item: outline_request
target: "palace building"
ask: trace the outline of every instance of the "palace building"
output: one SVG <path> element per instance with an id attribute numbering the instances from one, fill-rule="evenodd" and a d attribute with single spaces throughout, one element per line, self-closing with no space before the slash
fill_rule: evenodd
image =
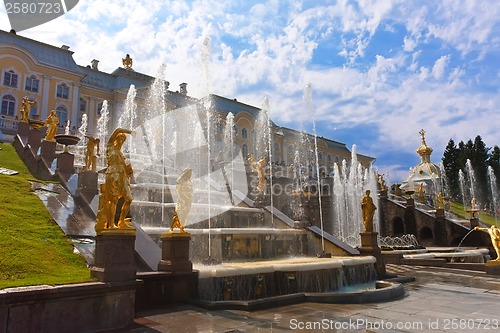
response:
<path id="1" fill-rule="evenodd" d="M 133 70 L 132 58 L 127 54 L 123 59 L 116 59 L 124 65 L 109 73 L 99 71 L 99 61 L 95 59 L 85 66 L 77 64 L 73 58 L 73 51 L 66 45 L 58 47 L 17 35 L 14 31 L 8 32 L 0 30 L 0 68 L 1 72 L 0 95 L 1 102 L 0 119 L 0 129 L 5 141 L 12 141 L 17 129 L 17 122 L 21 115 L 22 98 L 27 97 L 30 102 L 30 116 L 38 115 L 41 120 L 46 119 L 51 110 L 55 110 L 60 121 L 61 132 L 68 124 L 74 133 L 79 126 L 85 113 L 88 123 L 87 131 L 91 134 L 95 133 L 103 102 L 107 100 L 109 116 L 113 122 L 108 126 L 115 126 L 117 117 L 123 109 L 130 86 L 134 85 L 136 89 L 138 110 L 143 106 L 150 87 L 156 78 Z M 233 114 L 237 132 L 236 139 L 244 155 L 255 153 L 256 148 L 255 127 L 261 109 L 238 101 L 220 96 L 210 95 L 212 108 L 221 120 L 222 125 L 229 112 Z M 312 140 L 312 135 L 276 125 L 272 122 L 273 152 L 273 164 L 289 165 L 293 163 L 297 149 L 303 149 L 305 154 L 312 154 L 307 146 L 301 147 L 304 137 Z M 351 152 L 344 143 L 318 136 L 318 161 L 325 173 L 331 172 L 335 163 L 340 164 L 344 159 L 349 163 L 351 159 Z M 178 92 L 169 90 L 169 82 L 165 81 L 165 98 L 167 111 L 201 101 L 188 95 L 186 83 L 180 83 Z M 357 159 L 365 168 L 376 159 L 357 153 Z M 214 126 L 214 131 L 222 132 L 218 126 Z"/>

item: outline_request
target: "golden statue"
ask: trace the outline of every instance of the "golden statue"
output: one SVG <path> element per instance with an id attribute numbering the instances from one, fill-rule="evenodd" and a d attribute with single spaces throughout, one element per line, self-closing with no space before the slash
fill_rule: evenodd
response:
<path id="1" fill-rule="evenodd" d="M 57 116 L 56 110 L 52 110 L 49 115 L 45 121 L 45 125 L 47 126 L 47 130 L 45 138 L 46 141 L 50 141 L 53 142 L 55 141 L 54 137 L 57 133 L 58 126 L 59 124 L 59 120 Z"/>
<path id="2" fill-rule="evenodd" d="M 377 209 L 373 202 L 372 198 L 370 196 L 370 190 L 366 190 L 365 195 L 362 199 L 361 203 L 362 213 L 364 228 L 364 232 L 373 232 L 373 221 L 375 210 Z"/>
<path id="3" fill-rule="evenodd" d="M 248 157 L 248 161 L 252 167 L 252 171 L 257 172 L 258 176 L 258 183 L 257 188 L 259 191 L 263 191 L 265 187 L 265 177 L 264 168 L 266 165 L 266 160 L 263 156 L 259 161 L 255 161 L 255 160 L 252 154 Z"/>
<path id="4" fill-rule="evenodd" d="M 439 192 L 437 197 L 438 209 L 443 209 L 444 207 L 444 202 L 442 194 L 442 192 Z"/>
<path id="5" fill-rule="evenodd" d="M 31 106 L 35 107 L 36 109 L 37 105 L 36 101 L 30 101 L 27 96 L 24 96 L 22 99 L 22 107 L 20 111 L 21 115 L 21 117 L 20 121 L 28 123 L 29 122 L 29 118 Z"/>
<path id="6" fill-rule="evenodd" d="M 125 58 L 122 58 L 122 63 L 126 70 L 132 70 L 132 67 L 133 61 L 129 54 L 128 55 L 127 53 Z"/>
<path id="7" fill-rule="evenodd" d="M 417 191 L 419 198 L 423 198 L 424 192 L 423 187 L 423 183 L 420 183 L 420 184 Z"/>
<path id="8" fill-rule="evenodd" d="M 489 228 L 482 228 L 477 226 L 473 229 L 487 232 L 490 235 L 492 244 L 496 252 L 497 256 L 497 258 L 491 261 L 499 262 L 500 260 L 500 229 L 495 226 L 496 225 L 491 225 L 491 227 Z"/>
<path id="9" fill-rule="evenodd" d="M 87 143 L 85 155 L 85 165 L 83 169 L 83 170 L 87 170 L 96 171 L 96 168 L 97 156 L 100 156 L 100 139 L 89 136 L 84 137 L 88 139 Z M 94 155 L 94 150 L 96 146 L 97 148 L 97 153 L 98 154 Z"/>
<path id="10" fill-rule="evenodd" d="M 192 170 L 191 168 L 186 168 L 178 178 L 176 182 L 176 189 L 177 201 L 175 207 L 175 211 L 170 228 L 170 232 L 172 233 L 175 227 L 179 228 L 181 233 L 185 233 L 184 229 L 185 225 L 186 227 L 188 214 L 192 205 L 193 189 L 191 180 Z"/>
<path id="11" fill-rule="evenodd" d="M 131 163 L 126 163 L 126 159 L 121 150 L 122 146 L 126 139 L 126 134 L 132 134 L 133 132 L 127 129 L 117 128 L 110 137 L 106 147 L 106 153 L 107 167 L 105 173 L 105 183 L 100 186 L 99 207 L 97 217 L 96 230 L 105 229 L 111 229 L 115 227 L 114 222 L 117 209 L 118 200 L 123 199 L 123 203 L 120 213 L 117 226 L 118 229 L 133 229 L 130 220 L 127 216 L 129 212 L 132 199 L 130 187 L 130 178 L 133 174 Z"/>

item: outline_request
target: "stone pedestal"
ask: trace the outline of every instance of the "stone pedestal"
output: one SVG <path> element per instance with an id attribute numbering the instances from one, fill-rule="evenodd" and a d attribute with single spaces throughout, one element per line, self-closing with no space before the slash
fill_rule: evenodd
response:
<path id="1" fill-rule="evenodd" d="M 96 236 L 96 242 L 94 258 L 95 262 L 91 270 L 91 276 L 102 282 L 114 282 L 135 281 L 136 277 L 135 250 L 135 230 L 115 230 L 111 230 L 102 232 Z"/>
<path id="2" fill-rule="evenodd" d="M 486 274 L 493 275 L 500 275 L 500 261 L 492 260 L 490 260 L 486 262 L 485 266 L 485 270 Z"/>
<path id="3" fill-rule="evenodd" d="M 75 172 L 74 163 L 74 155 L 68 152 L 64 152 L 57 155 L 57 171 L 61 173 L 73 174 Z"/>
<path id="4" fill-rule="evenodd" d="M 22 121 L 18 122 L 18 127 L 17 134 L 22 137 L 26 137 L 29 136 L 30 129 L 30 125 L 26 122 L 20 122 Z"/>
<path id="5" fill-rule="evenodd" d="M 44 139 L 41 144 L 41 157 L 50 165 L 55 157 L 56 142 L 54 141 L 48 141 Z"/>
<path id="6" fill-rule="evenodd" d="M 39 128 L 33 128 L 29 131 L 28 138 L 28 144 L 32 150 L 35 155 L 37 155 L 37 152 L 41 144 L 42 136 L 41 129 Z"/>
<path id="7" fill-rule="evenodd" d="M 436 211 L 436 218 L 441 218 L 439 219 L 445 218 L 445 210 L 442 208 L 437 208 Z"/>
<path id="8" fill-rule="evenodd" d="M 162 259 L 158 266 L 158 271 L 170 272 L 174 273 L 187 272 L 192 272 L 192 263 L 189 259 L 189 243 L 191 238 L 189 233 L 163 233 L 161 237 L 162 245 Z"/>
<path id="9" fill-rule="evenodd" d="M 98 193 L 98 175 L 96 171 L 84 170 L 85 171 L 81 171 L 78 175 L 78 190 L 81 192 L 88 192 L 96 194 Z"/>
<path id="10" fill-rule="evenodd" d="M 475 217 L 471 217 L 470 220 L 470 229 L 472 229 L 476 227 L 477 226 L 479 226 L 479 219 Z"/>
<path id="11" fill-rule="evenodd" d="M 378 244 L 378 232 L 365 232 L 360 234 L 361 238 L 361 247 L 358 248 L 360 255 L 370 255 L 376 258 L 375 268 L 377 273 L 377 278 L 381 279 L 387 276 L 384 259 L 382 255 L 381 250 Z"/>

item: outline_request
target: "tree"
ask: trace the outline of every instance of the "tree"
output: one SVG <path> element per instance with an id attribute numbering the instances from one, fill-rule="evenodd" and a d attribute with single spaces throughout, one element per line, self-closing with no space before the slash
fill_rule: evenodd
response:
<path id="1" fill-rule="evenodd" d="M 444 151 L 442 160 L 445 172 L 445 175 L 447 179 L 449 188 L 449 193 L 448 195 L 456 200 L 460 198 L 460 194 L 459 173 L 460 167 L 458 163 L 459 149 L 457 148 L 453 139 L 450 139 Z"/>
<path id="2" fill-rule="evenodd" d="M 473 144 L 473 148 L 471 153 L 470 158 L 474 171 L 476 183 L 476 193 L 478 202 L 484 205 L 491 200 L 490 195 L 489 196 L 490 191 L 488 185 L 487 171 L 489 155 L 489 150 L 492 148 L 487 148 L 480 135 L 477 135 L 475 139 Z"/>
<path id="3" fill-rule="evenodd" d="M 498 146 L 494 146 L 492 152 L 489 157 L 488 161 L 488 165 L 492 167 L 496 180 L 496 189 L 500 188 L 500 149 Z"/>

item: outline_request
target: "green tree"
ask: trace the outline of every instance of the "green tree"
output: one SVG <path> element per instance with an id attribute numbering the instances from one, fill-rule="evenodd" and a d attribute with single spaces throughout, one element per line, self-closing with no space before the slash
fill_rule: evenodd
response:
<path id="1" fill-rule="evenodd" d="M 496 188 L 500 190 L 500 149 L 498 146 L 494 146 L 488 160 L 488 165 L 492 167 L 494 174 L 496 178 Z"/>
<path id="2" fill-rule="evenodd" d="M 476 194 L 478 202 L 484 205 L 491 200 L 490 191 L 488 185 L 487 171 L 489 155 L 489 150 L 492 148 L 487 148 L 480 135 L 475 138 L 473 145 L 470 157 L 471 162 L 474 171 L 476 183 Z"/>
<path id="3" fill-rule="evenodd" d="M 460 198 L 460 193 L 459 174 L 460 166 L 458 162 L 459 153 L 460 153 L 459 149 L 457 148 L 453 139 L 450 139 L 444 151 L 442 161 L 444 168 L 448 186 L 449 191 L 448 195 L 456 201 L 456 200 Z"/>

